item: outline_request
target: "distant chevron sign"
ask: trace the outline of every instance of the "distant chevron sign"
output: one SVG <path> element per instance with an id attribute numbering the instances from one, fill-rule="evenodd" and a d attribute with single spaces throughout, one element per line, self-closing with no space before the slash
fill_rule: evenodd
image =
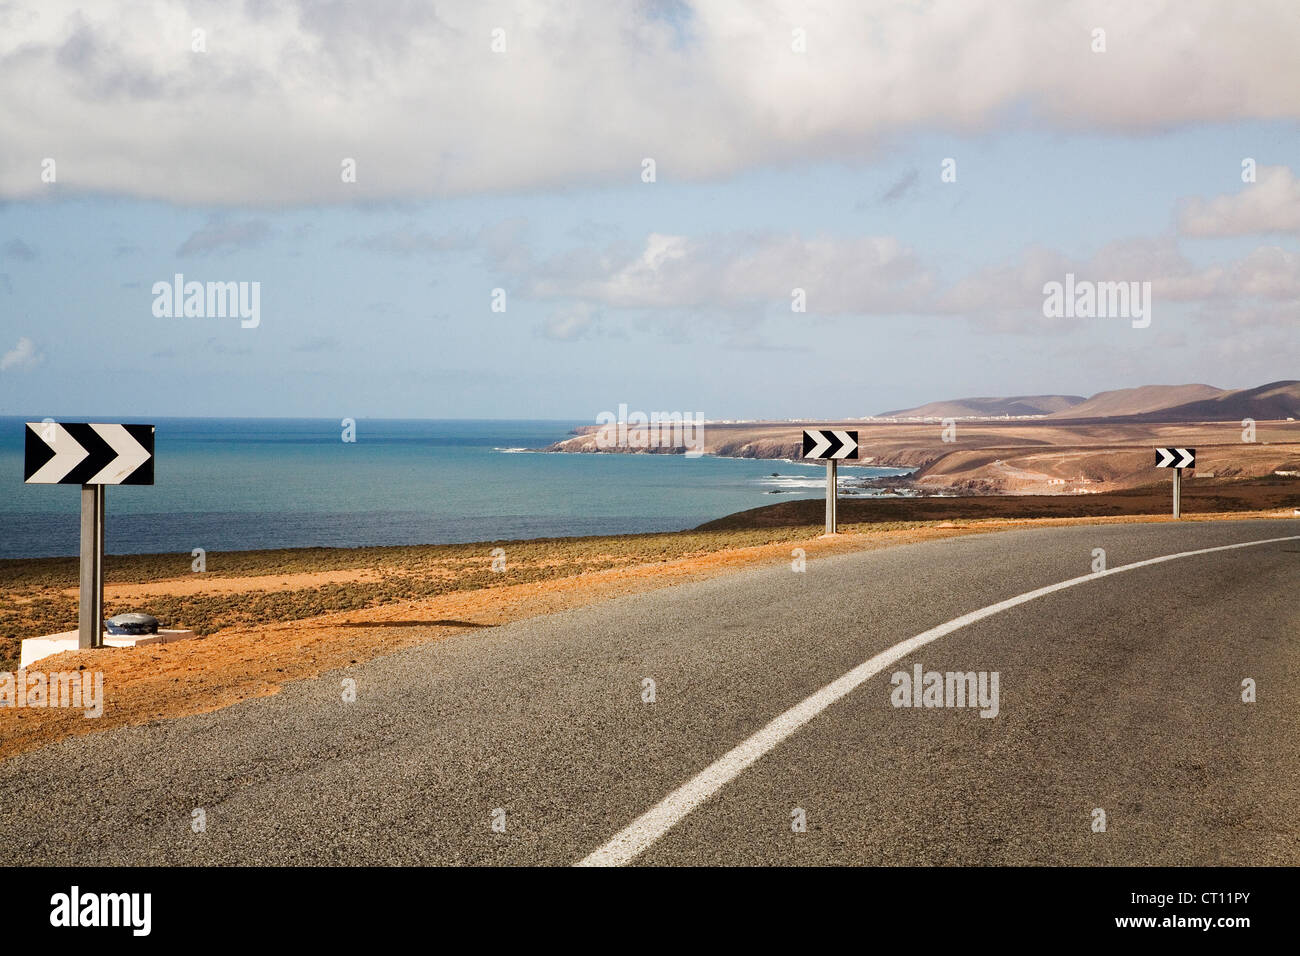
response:
<path id="1" fill-rule="evenodd" d="M 1173 468 L 1182 468 L 1193 467 L 1195 463 L 1195 448 L 1187 448 L 1175 447 L 1173 448 L 1156 448 L 1156 467 Z"/>
<path id="2" fill-rule="evenodd" d="M 806 429 L 803 434 L 803 458 L 816 460 L 835 459 L 858 459 L 858 431 Z"/>
<path id="3" fill-rule="evenodd" d="M 25 483 L 92 485 L 152 485 L 154 481 L 154 426 L 143 424 L 107 424 L 50 422 L 26 423 L 24 477 Z"/>

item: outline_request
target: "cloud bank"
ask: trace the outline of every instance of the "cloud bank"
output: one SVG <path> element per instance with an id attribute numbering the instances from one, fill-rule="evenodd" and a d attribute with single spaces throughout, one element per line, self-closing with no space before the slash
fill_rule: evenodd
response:
<path id="1" fill-rule="evenodd" d="M 1070 130 L 1160 132 L 1182 124 L 1300 118 L 1300 10 L 1292 0 L 1168 0 L 1143 3 L 1037 0 L 873 4 L 716 0 L 706 3 L 517 2 L 441 5 L 404 1 L 167 4 L 15 0 L 0 8 L 0 198 L 32 197 L 52 188 L 199 203 L 252 205 L 433 197 L 638 180 L 643 157 L 654 157 L 661 180 L 724 177 L 747 168 L 815 159 L 868 159 L 893 137 L 921 127 L 973 132 L 1024 124 Z M 56 161 L 56 183 L 42 180 L 45 159 Z M 1105 30 L 1105 53 L 1093 52 L 1093 30 Z"/>

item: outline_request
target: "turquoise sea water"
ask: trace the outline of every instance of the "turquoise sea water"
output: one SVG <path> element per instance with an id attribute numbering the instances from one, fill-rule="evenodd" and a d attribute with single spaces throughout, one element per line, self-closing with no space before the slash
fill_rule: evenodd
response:
<path id="1" fill-rule="evenodd" d="M 106 488 L 108 553 L 188 552 L 199 546 L 210 551 L 283 547 L 389 545 L 679 530 L 734 512 L 790 498 L 824 496 L 824 466 L 784 462 L 671 455 L 545 454 L 519 452 L 565 438 L 577 423 L 545 421 L 357 421 L 355 443 L 344 443 L 339 420 L 209 419 L 156 419 L 156 485 Z M 31 486 L 22 484 L 23 418 L 0 418 L 0 558 L 72 555 L 78 552 L 79 490 L 74 486 Z M 896 474 L 898 469 L 842 468 L 840 477 Z"/>

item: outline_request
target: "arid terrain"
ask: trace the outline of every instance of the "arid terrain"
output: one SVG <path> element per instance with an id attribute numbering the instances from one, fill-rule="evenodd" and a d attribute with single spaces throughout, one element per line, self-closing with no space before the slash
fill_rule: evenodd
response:
<path id="1" fill-rule="evenodd" d="M 1139 487 L 1163 477 L 1155 470 L 1153 448 L 1158 445 L 1193 446 L 1197 451 L 1196 476 L 1220 478 L 1268 477 L 1279 471 L 1300 471 L 1300 421 L 1261 421 L 1256 424 L 1255 442 L 1244 442 L 1241 423 L 1175 423 L 1016 421 L 958 421 L 945 442 L 945 427 L 939 422 L 846 422 L 710 423 L 702 428 L 705 454 L 747 458 L 798 460 L 801 456 L 803 427 L 827 427 L 857 430 L 861 447 L 859 464 L 917 469 L 910 482 L 919 491 L 994 494 L 1085 494 Z M 562 452 L 633 452 L 637 449 L 597 449 L 593 427 L 547 450 Z"/>
<path id="2" fill-rule="evenodd" d="M 705 455 L 798 461 L 802 453 L 802 432 L 805 427 L 846 429 L 858 432 L 860 465 L 916 469 L 907 482 L 891 482 L 924 493 L 1007 494 L 1092 494 L 1140 487 L 1168 477 L 1155 472 L 1153 447 L 1166 445 L 1196 448 L 1196 476 L 1203 478 L 1260 478 L 1300 471 L 1300 382 L 1286 381 L 1250 389 L 1226 390 L 1206 385 L 1146 386 L 1099 393 L 1088 399 L 1059 395 L 961 399 L 935 403 L 864 419 L 770 422 L 705 422 L 701 445 Z M 545 451 L 576 453 L 683 453 L 666 426 L 649 441 L 635 441 L 646 432 L 632 431 L 626 447 L 599 447 L 596 425 L 576 428 L 574 437 L 549 446 Z"/>

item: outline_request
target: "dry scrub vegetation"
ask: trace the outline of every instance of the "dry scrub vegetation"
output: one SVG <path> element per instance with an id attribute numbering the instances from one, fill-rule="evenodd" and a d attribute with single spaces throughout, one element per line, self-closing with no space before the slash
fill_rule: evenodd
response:
<path id="1" fill-rule="evenodd" d="M 138 610 L 154 615 L 165 626 L 187 627 L 207 636 L 226 628 L 308 619 L 335 612 L 364 610 L 404 601 L 425 599 L 455 592 L 538 582 L 598 571 L 689 558 L 720 551 L 808 538 L 809 527 L 507 541 L 467 544 L 344 549 L 324 548 L 208 553 L 205 573 L 191 573 L 189 554 L 111 555 L 106 558 L 106 615 Z M 21 638 L 76 629 L 78 566 L 75 558 L 0 560 L 0 670 L 16 668 Z M 491 551 L 498 546 L 506 550 L 506 572 L 491 571 Z M 915 526 L 914 522 L 877 525 L 882 530 Z M 114 585 L 167 585 L 138 590 Z"/>

